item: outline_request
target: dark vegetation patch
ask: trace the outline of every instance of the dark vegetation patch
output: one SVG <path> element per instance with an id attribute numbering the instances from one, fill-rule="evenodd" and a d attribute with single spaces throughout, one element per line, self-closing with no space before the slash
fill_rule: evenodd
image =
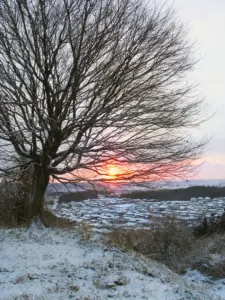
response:
<path id="1" fill-rule="evenodd" d="M 30 223 L 29 214 L 29 185 L 24 185 L 16 181 L 12 182 L 11 181 L 3 180 L 0 184 L 0 226 L 6 226 L 11 227 L 21 225 L 26 225 Z"/>
<path id="2" fill-rule="evenodd" d="M 98 198 L 98 193 L 95 191 L 83 191 L 79 192 L 71 192 L 65 193 L 61 195 L 60 195 L 59 199 L 59 203 L 68 203 L 73 201 L 77 202 L 82 201 L 89 199 L 94 199 Z"/>
<path id="3" fill-rule="evenodd" d="M 64 194 L 65 194 L 65 192 L 53 191 L 49 191 L 51 192 L 47 191 L 45 195 L 47 197 L 51 197 L 51 198 L 55 197 L 59 197 Z"/>
<path id="4" fill-rule="evenodd" d="M 213 216 L 212 214 L 211 218 L 207 219 L 206 216 L 199 225 L 193 229 L 194 234 L 198 237 L 206 235 L 211 235 L 217 233 L 225 233 L 225 210 L 224 213 L 220 216 Z"/>
<path id="5" fill-rule="evenodd" d="M 160 201 L 164 200 L 177 200 L 186 201 L 192 199 L 190 198 L 207 197 L 212 198 L 225 197 L 225 187 L 207 186 L 193 186 L 193 187 L 174 189 L 163 189 L 159 190 L 141 191 L 136 191 L 129 193 L 125 193 L 121 194 L 120 198 L 141 199 L 155 199 Z"/>
<path id="6" fill-rule="evenodd" d="M 22 182 L 16 181 L 13 182 L 11 181 L 4 180 L 0 182 L 0 227 L 4 227 L 10 228 L 22 226 L 29 226 L 32 221 L 29 215 L 30 192 L 29 185 Z M 73 222 L 67 219 L 57 217 L 45 207 L 44 212 L 44 217 L 46 225 L 53 227 L 68 228 L 76 224 L 76 222 Z"/>

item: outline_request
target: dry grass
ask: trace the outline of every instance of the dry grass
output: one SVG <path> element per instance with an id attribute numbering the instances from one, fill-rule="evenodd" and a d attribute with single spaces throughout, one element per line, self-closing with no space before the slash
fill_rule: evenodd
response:
<path id="1" fill-rule="evenodd" d="M 137 252 L 160 261 L 164 263 L 173 269 L 179 272 L 179 271 L 184 268 L 180 266 L 180 261 L 191 251 L 194 241 L 194 237 L 190 229 L 187 228 L 185 224 L 179 222 L 172 218 L 155 218 L 152 223 L 152 230 L 130 230 L 118 229 L 113 231 L 109 233 L 104 234 L 104 240 L 108 243 L 113 246 L 118 246 L 124 251 L 133 250 Z"/>
<path id="2" fill-rule="evenodd" d="M 61 228 L 75 231 L 79 237 L 80 238 L 80 242 L 86 242 L 90 241 L 93 236 L 93 233 L 91 225 L 87 222 L 83 221 L 81 222 L 71 221 L 67 219 L 61 218 L 54 215 L 50 210 L 46 209 L 45 210 L 44 215 L 45 221 L 49 227 L 57 228 Z"/>
<path id="3" fill-rule="evenodd" d="M 77 225 L 77 222 L 69 220 L 64 218 L 58 217 L 52 213 L 49 209 L 46 208 L 44 212 L 44 216 L 45 222 L 46 222 L 48 226 L 52 227 L 61 228 L 71 228 Z"/>
<path id="4" fill-rule="evenodd" d="M 80 222 L 78 226 L 78 232 L 80 236 L 80 241 L 83 242 L 88 241 L 92 238 L 93 234 L 91 225 L 87 222 L 83 221 L 84 222 Z"/>
<path id="5" fill-rule="evenodd" d="M 202 272 L 215 278 L 225 278 L 225 234 L 215 234 L 210 236 L 205 236 L 199 239 L 196 239 L 193 248 L 190 252 L 186 258 L 186 262 L 187 261 L 191 262 L 191 267 L 197 269 Z"/>
<path id="6" fill-rule="evenodd" d="M 118 229 L 109 233 L 105 233 L 103 238 L 105 242 L 113 246 L 119 247 L 124 251 L 135 251 L 163 263 L 177 273 L 184 273 L 189 268 L 196 269 L 208 275 L 218 278 L 225 278 L 225 234 L 216 234 L 199 238 L 194 236 L 193 231 L 184 224 L 173 219 L 169 218 L 163 219 L 153 219 L 152 230 L 130 230 Z"/>

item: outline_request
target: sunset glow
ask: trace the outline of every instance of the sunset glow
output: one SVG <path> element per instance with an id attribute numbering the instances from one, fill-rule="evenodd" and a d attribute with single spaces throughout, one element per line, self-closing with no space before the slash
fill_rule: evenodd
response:
<path id="1" fill-rule="evenodd" d="M 109 178 L 110 179 L 116 179 L 117 177 L 118 175 L 119 177 L 120 172 L 119 168 L 117 166 L 109 165 L 107 168 L 107 175 Z"/>

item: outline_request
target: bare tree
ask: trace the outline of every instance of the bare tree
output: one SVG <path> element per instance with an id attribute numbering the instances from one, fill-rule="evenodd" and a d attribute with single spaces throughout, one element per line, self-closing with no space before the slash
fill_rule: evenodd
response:
<path id="1" fill-rule="evenodd" d="M 113 161 L 124 166 L 123 171 L 117 180 L 130 180 L 171 176 L 187 169 L 200 153 L 203 143 L 194 141 L 187 135 L 186 128 L 198 125 L 201 102 L 190 94 L 192 88 L 185 79 L 186 73 L 191 70 L 195 62 L 192 57 L 191 46 L 186 39 L 185 29 L 179 24 L 172 10 L 165 7 L 159 7 L 153 3 L 147 5 L 142 1 L 130 0 L 1 0 L 0 9 L 0 137 L 2 158 L 1 171 L 6 173 L 16 166 L 11 165 L 13 153 L 27 161 L 20 166 L 24 170 L 32 170 L 33 184 L 31 211 L 32 216 L 42 216 L 45 191 L 51 177 L 60 180 L 66 177 L 68 173 L 73 173 L 73 182 L 88 179 L 99 179 L 108 163 Z"/>

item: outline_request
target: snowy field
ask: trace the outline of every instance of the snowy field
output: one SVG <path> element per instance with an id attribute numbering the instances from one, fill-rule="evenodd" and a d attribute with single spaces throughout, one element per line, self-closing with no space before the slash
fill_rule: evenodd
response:
<path id="1" fill-rule="evenodd" d="M 22 229 L 0 230 L 0 299 L 8 300 L 19 299 L 31 300 L 40 299 L 46 300 L 71 299 L 81 300 L 114 299 L 130 299 L 169 300 L 205 300 L 209 299 L 214 300 L 225 300 L 225 280 L 213 281 L 194 271 L 190 271 L 183 277 L 175 274 L 165 267 L 158 263 L 138 257 L 133 254 L 123 253 L 115 249 L 110 249 L 100 244 L 99 240 L 93 241 L 88 244 L 80 243 L 76 232 L 50 229 L 39 229 L 34 227 L 29 229 Z"/>
<path id="2" fill-rule="evenodd" d="M 178 219 L 184 220 L 191 224 L 199 222 L 206 215 L 209 219 L 212 214 L 219 216 L 224 212 L 225 206 L 225 198 L 217 198 L 213 199 L 207 198 L 195 198 L 190 201 L 161 201 L 133 199 L 109 198 L 103 198 L 99 199 L 94 199 L 78 202 L 62 203 L 58 204 L 56 199 L 54 205 L 50 206 L 51 210 L 58 216 L 78 221 L 87 221 L 95 230 L 102 231 L 112 228 L 118 227 L 133 228 L 147 228 L 151 226 L 151 218 L 157 216 L 170 216 L 175 217 Z"/>

